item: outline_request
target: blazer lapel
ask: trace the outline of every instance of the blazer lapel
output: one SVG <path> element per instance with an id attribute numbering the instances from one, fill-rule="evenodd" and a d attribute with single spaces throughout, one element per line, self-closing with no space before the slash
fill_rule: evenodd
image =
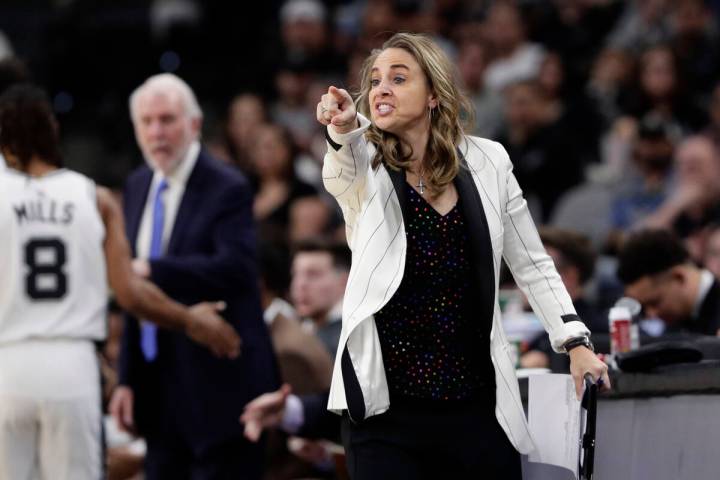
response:
<path id="1" fill-rule="evenodd" d="M 176 253 L 180 240 L 185 237 L 184 233 L 188 227 L 193 215 L 202 210 L 199 206 L 203 198 L 204 187 L 205 159 L 203 152 L 201 151 L 192 172 L 189 177 L 179 206 L 167 248 L 168 253 Z"/>
<path id="2" fill-rule="evenodd" d="M 135 187 L 128 189 L 128 194 L 122 199 L 126 204 L 127 217 L 126 234 L 130 242 L 133 255 L 137 255 L 136 248 L 137 237 L 144 210 L 148 197 L 153 175 L 151 170 L 147 169 L 142 174 Z"/>
<path id="3" fill-rule="evenodd" d="M 480 196 L 465 159 L 461 154 L 461 164 L 459 172 L 454 181 L 460 200 L 461 212 L 468 228 L 471 255 L 474 262 L 475 281 L 481 296 L 477 304 L 484 310 L 481 318 L 486 318 L 489 322 L 493 317 L 495 298 L 494 258 L 488 224 Z"/>
<path id="4" fill-rule="evenodd" d="M 394 187 L 395 192 L 401 208 L 402 215 L 404 219 L 408 218 L 408 203 L 406 185 L 406 176 L 404 171 L 397 171 L 383 164 L 383 168 L 385 168 L 389 175 Z"/>

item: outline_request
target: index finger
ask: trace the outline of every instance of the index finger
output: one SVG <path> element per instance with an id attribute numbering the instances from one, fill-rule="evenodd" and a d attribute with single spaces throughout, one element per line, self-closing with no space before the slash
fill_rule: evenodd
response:
<path id="1" fill-rule="evenodd" d="M 348 92 L 347 91 L 343 89 L 339 89 L 334 86 L 330 86 L 328 90 L 328 93 L 333 96 L 338 103 L 339 104 L 343 103 L 349 96 Z"/>
<path id="2" fill-rule="evenodd" d="M 585 387 L 584 382 L 584 377 L 574 376 L 573 377 L 575 384 L 576 392 L 576 396 L 578 400 L 581 400 L 584 390 Z"/>

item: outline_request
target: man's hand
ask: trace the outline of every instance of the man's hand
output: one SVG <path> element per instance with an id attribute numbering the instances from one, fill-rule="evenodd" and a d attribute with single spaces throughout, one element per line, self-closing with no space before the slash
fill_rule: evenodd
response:
<path id="1" fill-rule="evenodd" d="M 281 424 L 284 413 L 286 401 L 288 396 L 291 392 L 291 387 L 287 384 L 283 384 L 279 390 L 261 395 L 250 402 L 245 406 L 244 411 L 240 418 L 240 422 L 245 425 L 244 434 L 247 439 L 253 442 L 257 442 L 264 429 L 269 428 L 276 428 Z"/>
<path id="2" fill-rule="evenodd" d="M 110 413 L 115 420 L 119 429 L 133 434 L 134 426 L 133 414 L 134 401 L 133 390 L 129 387 L 121 385 L 114 390 L 109 406 Z"/>
<path id="3" fill-rule="evenodd" d="M 355 105 L 349 93 L 345 90 L 330 86 L 327 93 L 322 96 L 320 102 L 317 104 L 316 113 L 317 120 L 324 125 L 331 125 L 336 132 L 341 134 L 350 132 L 356 128 L 357 124 L 356 120 L 357 116 Z"/>
<path id="4" fill-rule="evenodd" d="M 241 339 L 233 327 L 216 313 L 225 309 L 225 302 L 203 302 L 190 307 L 186 330 L 186 334 L 193 340 L 209 348 L 218 357 L 236 358 L 240 355 Z"/>
<path id="5" fill-rule="evenodd" d="M 600 377 L 603 381 L 601 386 L 601 390 L 609 390 L 611 387 L 609 378 L 607 365 L 602 361 L 589 349 L 583 346 L 574 347 L 569 353 L 570 359 L 570 371 L 575 383 L 577 398 L 581 400 L 584 389 L 584 377 L 588 372 L 596 383 Z"/>
<path id="6" fill-rule="evenodd" d="M 290 452 L 301 459 L 316 466 L 326 465 L 332 462 L 332 455 L 326 446 L 325 442 L 321 440 L 314 440 L 297 437 L 290 437 L 287 442 L 287 447 Z"/>
<path id="7" fill-rule="evenodd" d="M 143 259 L 136 258 L 132 260 L 132 269 L 135 274 L 142 278 L 147 279 L 150 277 L 151 271 L 150 265 L 148 261 Z"/>

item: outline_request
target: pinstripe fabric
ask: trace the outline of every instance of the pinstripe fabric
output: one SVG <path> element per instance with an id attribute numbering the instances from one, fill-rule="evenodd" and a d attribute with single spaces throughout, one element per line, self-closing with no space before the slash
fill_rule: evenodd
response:
<path id="1" fill-rule="evenodd" d="M 361 404 L 350 409 L 350 415 L 355 421 L 386 411 L 389 407 L 389 396 L 378 336 L 373 315 L 385 305 L 400 285 L 405 264 L 406 240 L 401 204 L 390 174 L 382 165 L 373 172 L 370 163 L 376 149 L 363 138 L 370 122 L 359 114 L 360 128 L 346 134 L 338 134 L 328 128 L 328 148 L 323 167 L 323 180 L 326 188 L 337 200 L 345 217 L 347 240 L 354 257 L 343 304 L 343 325 L 330 394 L 328 408 L 336 412 L 348 409 L 348 398 L 363 399 Z M 488 272 L 485 282 L 494 281 L 493 322 L 491 337 L 491 354 L 496 376 L 496 416 L 511 442 L 523 454 L 534 448 L 527 425 L 507 339 L 502 327 L 497 295 L 500 259 L 504 257 L 518 284 L 528 297 L 533 308 L 548 332 L 556 350 L 569 338 L 589 333 L 581 321 L 563 322 L 562 316 L 576 313 L 550 258 L 545 253 L 518 184 L 512 172 L 512 165 L 503 147 L 498 143 L 475 137 L 466 137 L 459 147 L 467 163 L 467 170 L 478 195 L 477 215 L 483 215 L 487 228 L 477 229 L 490 237 L 483 242 L 493 247 L 485 258 L 488 265 L 477 265 L 478 272 Z M 458 188 L 471 206 L 475 200 L 467 197 L 467 188 Z M 492 276 L 488 268 L 492 259 Z"/>

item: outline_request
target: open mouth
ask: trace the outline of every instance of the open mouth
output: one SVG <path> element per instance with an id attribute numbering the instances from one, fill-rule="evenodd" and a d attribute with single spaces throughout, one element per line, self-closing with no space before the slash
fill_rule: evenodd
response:
<path id="1" fill-rule="evenodd" d="M 388 103 L 382 102 L 380 102 L 376 104 L 376 111 L 380 116 L 384 116 L 388 115 L 394 111 L 395 107 L 392 105 Z"/>

